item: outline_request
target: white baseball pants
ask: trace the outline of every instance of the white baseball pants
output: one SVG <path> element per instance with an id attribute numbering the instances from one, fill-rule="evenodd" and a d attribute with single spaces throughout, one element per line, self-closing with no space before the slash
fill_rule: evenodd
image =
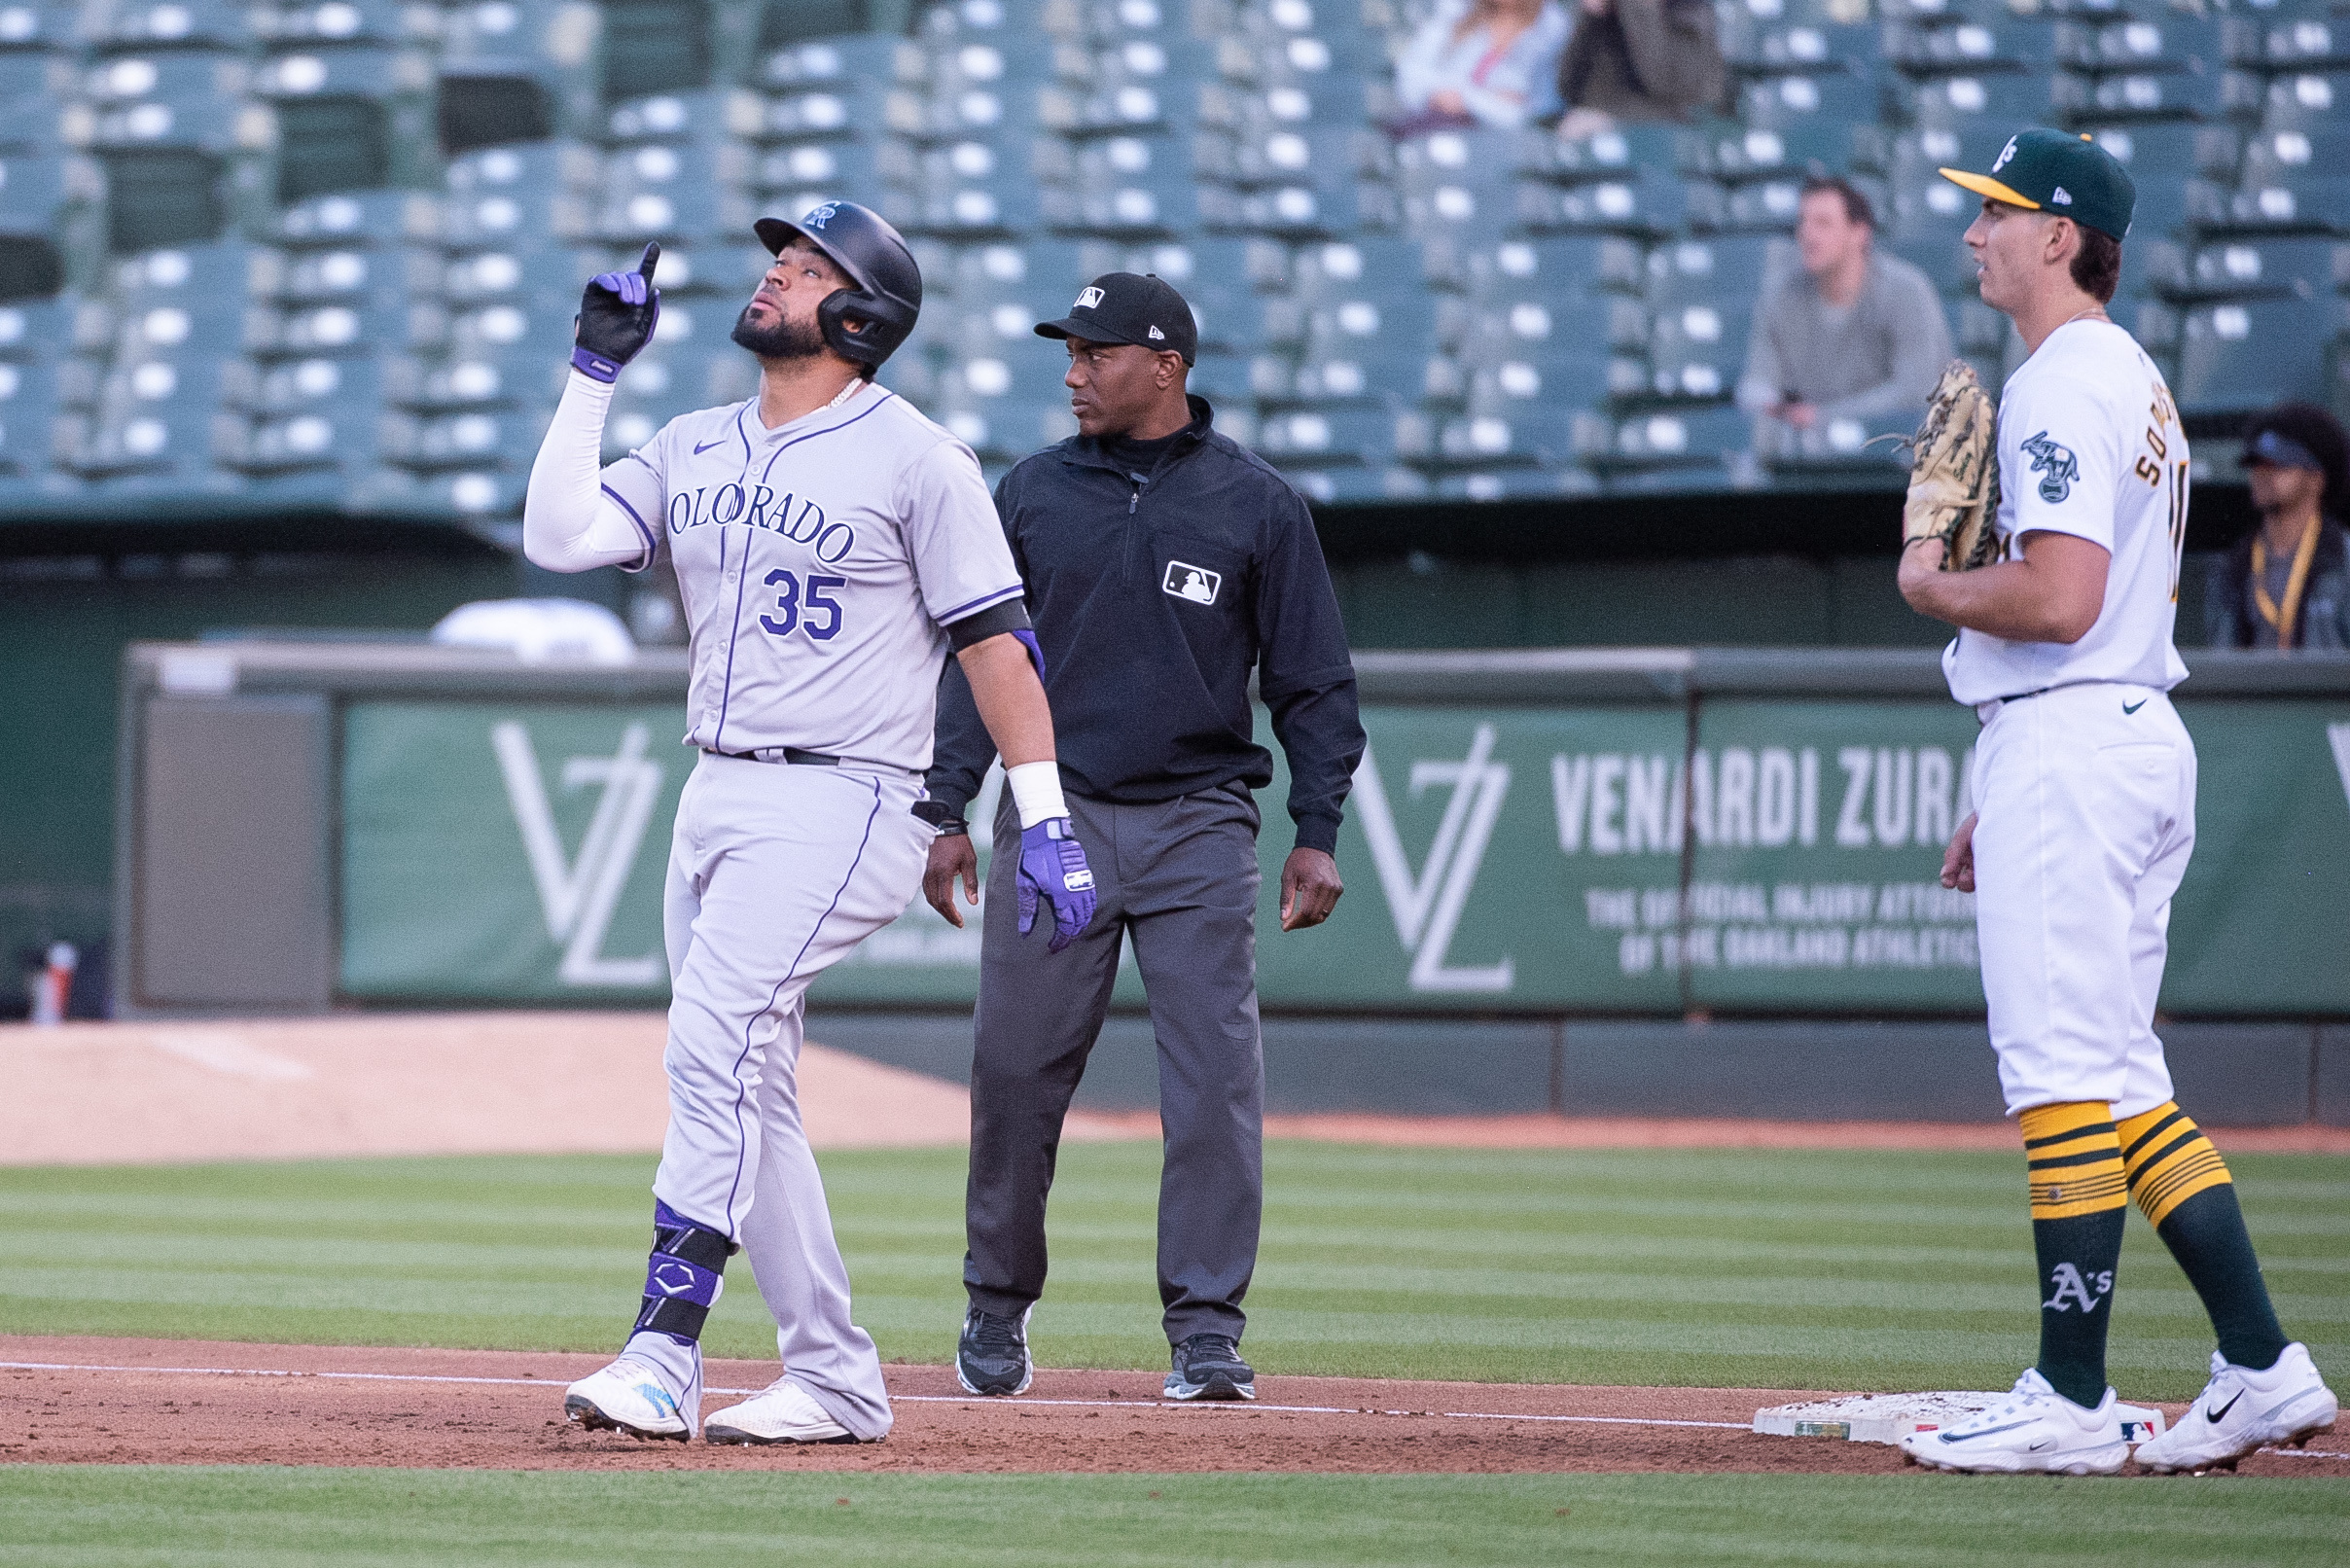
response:
<path id="1" fill-rule="evenodd" d="M 1973 788 L 1979 818 L 1974 837 L 1978 944 L 1990 1029 L 2009 1115 L 2046 1103 L 2110 1101 L 2117 1119 L 2141 1114 L 2172 1098 L 2171 1081 L 2153 1020 L 2165 962 L 2170 905 L 2188 865 L 2195 837 L 2196 756 L 2191 740 L 2165 694 L 2117 682 L 2060 687 L 2036 696 L 1982 705 L 1987 719 L 1976 749 Z"/>
<path id="2" fill-rule="evenodd" d="M 784 1372 L 855 1437 L 870 1441 L 886 1435 L 893 1420 L 873 1340 L 850 1320 L 850 1283 L 834 1235 L 822 1181 L 802 1126 L 795 1086 L 806 989 L 812 979 L 907 909 L 918 891 L 933 830 L 910 814 L 918 779 L 858 767 L 770 764 L 703 755 L 682 793 L 673 835 L 663 920 L 673 989 L 665 1061 L 671 1113 L 654 1193 L 671 1209 L 738 1242 L 776 1325 Z"/>

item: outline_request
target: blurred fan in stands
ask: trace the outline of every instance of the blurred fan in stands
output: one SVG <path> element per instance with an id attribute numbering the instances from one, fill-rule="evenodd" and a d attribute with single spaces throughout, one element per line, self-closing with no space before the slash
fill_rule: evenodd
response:
<path id="1" fill-rule="evenodd" d="M 1516 125 L 1552 117 L 1559 111 L 1555 89 L 1558 59 L 1572 26 L 1558 0 L 1442 0 L 1397 62 L 1397 90 L 1406 114 L 1389 127 L 1399 138 L 1440 128 Z"/>
<path id="2" fill-rule="evenodd" d="M 1710 0 L 1580 0 L 1580 14 L 1558 65 L 1558 94 L 1567 111 L 1557 125 L 1561 137 L 1580 137 L 1612 127 L 1620 122 L 1682 121 L 1724 104 L 1727 70 L 1718 44 L 1716 14 Z"/>
<path id="3" fill-rule="evenodd" d="M 2206 602 L 2210 643 L 2216 646 L 2276 650 L 2350 648 L 2350 537 L 2342 521 L 2350 508 L 2350 439 L 2334 416 L 2313 405 L 2287 402 L 2254 416 L 2245 428 L 2242 461 L 2261 524 L 2212 564 Z"/>
<path id="4" fill-rule="evenodd" d="M 1833 420 L 1881 424 L 1890 416 L 1922 414 L 1941 369 L 1953 354 L 1949 328 L 1931 283 L 1915 266 L 1873 249 L 1874 214 L 1865 195 L 1841 177 L 1814 177 L 1802 186 L 1795 239 L 1800 264 L 1765 279 L 1763 300 L 1756 312 L 1736 401 L 1757 418 L 1757 449 L 1762 456 L 1825 455 L 1824 438 Z"/>

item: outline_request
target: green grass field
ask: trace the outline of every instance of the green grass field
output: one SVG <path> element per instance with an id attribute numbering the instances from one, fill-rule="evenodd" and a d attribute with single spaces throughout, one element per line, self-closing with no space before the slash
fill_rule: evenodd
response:
<path id="1" fill-rule="evenodd" d="M 1036 1565 L 1391 1564 L 1888 1564 L 1907 1559 L 1941 1568 L 2068 1568 L 2114 1562 L 2321 1566 L 2344 1561 L 2345 1488 L 2331 1482 L 1691 1476 L 1051 1476 L 595 1475 L 321 1470 L 32 1468 L 0 1469 L 0 1565 L 126 1568 L 146 1564 L 360 1568 L 425 1563 L 668 1568 L 694 1563 L 922 1564 L 944 1568 L 1032 1568 Z"/>
<path id="2" fill-rule="evenodd" d="M 2053 1562 L 2132 1551 L 2239 1563 L 2350 1561 L 2350 1484 L 2327 1480 L 2067 1483 L 1921 1477 L 824 1477 L 0 1468 L 0 1563 L 675 1562 L 683 1550 L 762 1561 L 994 1563 L 1878 1562 L 1914 1551 L 1949 1563 Z M 1496 1380 L 1853 1388 L 2004 1387 L 2033 1355 L 2035 1292 L 2017 1157 L 1762 1151 L 1482 1152 L 1291 1145 L 1267 1147 L 1267 1221 L 1247 1345 L 1261 1372 Z M 165 1168 L 0 1170 L 0 1331 L 540 1349 L 609 1349 L 632 1313 L 649 1226 L 650 1158 L 507 1158 Z M 1065 1149 L 1052 1210 L 1054 1283 L 1033 1328 L 1046 1366 L 1163 1367 L 1152 1268 L 1157 1146 L 1114 1143 Z M 961 1152 L 833 1154 L 823 1161 L 865 1323 L 893 1359 L 945 1361 L 960 1313 Z M 2282 1315 L 2339 1386 L 2350 1381 L 2350 1158 L 2249 1156 L 2233 1161 Z M 2185 1399 L 2199 1389 L 2210 1341 L 2198 1305 L 2143 1223 L 2131 1221 L 2112 1363 L 2125 1396 Z M 718 1354 L 773 1354 L 756 1293 L 739 1289 L 715 1313 L 707 1341 Z"/>
<path id="3" fill-rule="evenodd" d="M 2034 1282 L 2019 1158 L 2000 1154 L 1767 1151 L 1477 1152 L 1294 1144 L 1267 1149 L 1267 1220 L 1247 1344 L 1261 1372 L 1517 1381 L 1838 1388 L 2005 1387 L 2035 1352 Z M 294 1341 L 594 1350 L 612 1347 L 632 1314 L 650 1225 L 649 1158 L 408 1159 L 276 1165 L 0 1171 L 0 1330 Z M 1068 1147 L 1052 1202 L 1053 1282 L 1033 1327 L 1044 1365 L 1163 1368 L 1152 1261 L 1157 1148 L 1131 1143 Z M 960 1317 L 962 1155 L 958 1150 L 833 1154 L 823 1163 L 865 1324 L 890 1358 L 944 1363 Z M 2350 1159 L 2254 1156 L 2235 1161 L 2281 1315 L 2334 1378 L 2350 1382 Z M 2200 1387 L 2211 1339 L 2198 1303 L 2142 1221 L 2131 1220 L 2112 1362 L 2125 1396 L 2188 1399 Z M 755 1292 L 738 1288 L 715 1312 L 706 1343 L 718 1354 L 772 1356 L 770 1333 Z"/>

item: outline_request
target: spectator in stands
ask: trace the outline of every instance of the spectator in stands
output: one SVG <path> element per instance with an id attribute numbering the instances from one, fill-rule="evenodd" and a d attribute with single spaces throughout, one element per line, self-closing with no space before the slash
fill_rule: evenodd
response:
<path id="1" fill-rule="evenodd" d="M 1579 0 L 1581 14 L 1558 62 L 1558 96 L 1567 111 L 1557 125 L 1561 137 L 1584 137 L 1622 122 L 1683 121 L 1724 102 L 1727 77 L 1717 35 L 1717 18 L 1711 0 Z"/>
<path id="2" fill-rule="evenodd" d="M 1933 285 L 1914 265 L 1873 250 L 1874 215 L 1866 196 L 1842 177 L 1814 177 L 1802 185 L 1796 237 L 1800 265 L 1764 283 L 1764 299 L 1756 312 L 1737 401 L 1757 418 L 1757 452 L 1764 458 L 1829 450 L 1826 426 L 1840 417 L 1883 425 L 1888 416 L 1922 412 L 1941 370 L 1952 355 L 1951 334 Z"/>
<path id="3" fill-rule="evenodd" d="M 2254 417 L 2247 427 L 2243 461 L 2261 524 L 2212 565 L 2207 597 L 2208 639 L 2214 646 L 2279 650 L 2350 648 L 2350 536 L 2342 522 L 2350 507 L 2350 437 L 2329 412 L 2309 404 L 2286 403 Z"/>
<path id="4" fill-rule="evenodd" d="M 1549 118 L 1558 112 L 1555 90 L 1557 60 L 1572 26 L 1558 0 L 1442 0 L 1397 63 L 1397 89 L 1406 114 L 1389 128 L 1399 137 L 1448 127 L 1513 126 Z"/>

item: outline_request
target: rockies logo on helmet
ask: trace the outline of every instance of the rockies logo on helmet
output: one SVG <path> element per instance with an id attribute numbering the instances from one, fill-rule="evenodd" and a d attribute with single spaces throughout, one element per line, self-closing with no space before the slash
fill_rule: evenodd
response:
<path id="1" fill-rule="evenodd" d="M 852 201 L 827 201 L 810 210 L 797 225 L 774 218 L 760 218 L 753 227 L 760 242 L 775 255 L 796 238 L 804 238 L 849 275 L 852 286 L 828 296 L 818 307 L 818 322 L 827 347 L 854 363 L 874 368 L 885 362 L 912 332 L 920 311 L 922 285 L 918 267 L 899 231 L 871 209 Z"/>

